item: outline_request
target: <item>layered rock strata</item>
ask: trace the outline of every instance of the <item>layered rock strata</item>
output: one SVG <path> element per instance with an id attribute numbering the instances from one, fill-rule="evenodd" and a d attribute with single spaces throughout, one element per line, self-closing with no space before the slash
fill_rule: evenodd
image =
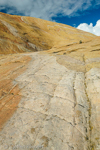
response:
<path id="1" fill-rule="evenodd" d="M 100 69 L 96 68 L 92 69 L 86 73 L 68 69 L 64 66 L 60 65 L 56 60 L 56 56 L 51 56 L 47 54 L 42 54 L 35 52 L 37 53 L 26 54 L 22 54 L 21 57 L 31 57 L 31 60 L 27 67 L 27 70 L 21 75 L 14 79 L 13 85 L 18 85 L 19 89 L 20 89 L 17 93 L 17 97 L 16 101 L 17 103 L 16 107 L 16 111 L 11 118 L 7 122 L 4 126 L 0 133 L 0 149 L 4 150 L 6 149 L 11 150 L 15 148 L 19 150 L 25 149 L 29 149 L 36 150 L 34 149 L 53 150 L 74 150 L 72 149 L 79 150 L 90 150 L 95 149 L 95 150 L 99 149 L 100 140 L 99 137 L 99 112 L 100 86 L 99 88 L 100 82 Z M 11 107 L 8 102 L 4 108 Z"/>
<path id="2" fill-rule="evenodd" d="M 100 37 L 96 37 L 95 35 L 79 30 L 69 26 L 31 17 L 14 16 L 0 13 L 0 150 L 20 150 L 24 149 L 33 150 L 100 150 Z"/>

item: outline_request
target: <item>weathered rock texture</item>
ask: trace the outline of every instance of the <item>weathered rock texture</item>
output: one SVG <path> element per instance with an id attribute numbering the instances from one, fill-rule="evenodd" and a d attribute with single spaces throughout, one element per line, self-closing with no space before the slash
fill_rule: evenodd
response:
<path id="1" fill-rule="evenodd" d="M 3 36 L 0 41 L 1 45 L 0 53 L 5 54 L 9 53 L 22 52 L 34 49 L 42 52 L 35 52 L 15 54 L 3 55 L 0 56 L 0 150 L 11 150 L 16 149 L 20 150 L 24 149 L 33 150 L 100 150 L 100 56 L 100 38 L 93 35 L 73 28 L 68 26 L 28 17 L 20 17 L 0 14 L 2 27 L 7 29 L 13 35 L 6 35 L 10 37 L 8 40 Z M 28 46 L 27 48 L 21 36 L 25 28 L 30 39 L 32 38 L 32 35 L 39 37 L 42 32 L 41 38 L 37 40 L 37 44 L 28 39 Z M 17 32 L 16 26 L 16 22 L 18 22 L 18 26 L 23 26 L 22 30 Z M 16 42 L 11 40 L 12 37 L 16 38 Z M 41 41 L 43 46 L 47 44 L 47 47 L 41 47 Z M 23 39 L 26 39 L 26 34 L 24 34 Z M 34 31 L 30 32 L 30 31 L 34 26 Z M 81 37 L 82 43 L 80 44 L 79 40 Z M 18 48 L 18 51 L 14 46 L 15 44 Z M 7 45 L 3 45 L 5 41 Z M 44 50 L 48 47 L 48 51 Z M 19 50 L 21 46 L 22 51 Z M 10 49 L 12 45 L 13 49 Z"/>
<path id="2" fill-rule="evenodd" d="M 0 13 L 0 54 L 23 53 L 21 52 L 35 51 L 48 50 L 54 47 L 61 46 L 61 47 L 68 44 L 79 43 L 79 40 L 82 40 L 84 42 L 89 41 L 97 36 L 82 31 L 66 25 L 60 24 L 54 22 L 46 21 L 41 19 L 29 17 L 14 16 L 6 14 Z M 59 42 L 59 46 L 58 44 Z M 5 44 L 5 48 L 4 46 Z"/>

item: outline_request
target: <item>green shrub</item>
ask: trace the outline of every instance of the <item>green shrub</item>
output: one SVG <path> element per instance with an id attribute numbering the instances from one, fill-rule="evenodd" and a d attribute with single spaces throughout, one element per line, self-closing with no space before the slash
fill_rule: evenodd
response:
<path id="1" fill-rule="evenodd" d="M 83 42 L 80 40 L 79 43 L 80 44 Z"/>

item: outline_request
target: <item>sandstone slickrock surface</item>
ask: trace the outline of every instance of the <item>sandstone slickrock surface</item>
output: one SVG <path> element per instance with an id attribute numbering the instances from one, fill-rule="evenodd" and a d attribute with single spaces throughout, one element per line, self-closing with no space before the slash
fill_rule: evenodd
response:
<path id="1" fill-rule="evenodd" d="M 20 150 L 24 149 L 31 150 L 100 150 L 100 38 L 88 33 L 81 31 L 75 29 L 68 26 L 63 25 L 50 22 L 39 19 L 33 19 L 29 17 L 12 16 L 3 14 L 0 15 L 2 21 L 0 21 L 3 25 L 3 28 L 5 26 L 14 34 L 7 40 L 1 37 L 0 43 L 2 43 L 1 47 L 0 64 L 0 150 L 13 150 L 15 149 Z M 21 37 L 23 35 L 16 29 L 15 25 L 18 20 L 23 23 L 18 25 L 20 25 L 26 28 L 25 24 L 30 27 L 26 30 L 29 31 L 33 24 L 34 29 L 38 30 L 37 36 L 42 32 L 46 34 L 47 41 L 44 41 L 43 46 L 47 42 L 48 50 L 41 46 L 41 39 L 38 43 L 30 41 L 26 41 L 29 45 L 27 47 Z M 7 51 L 2 51 L 3 46 L 3 42 L 8 42 L 8 45 L 12 46 L 12 42 L 11 40 L 12 36 L 16 37 L 17 42 L 13 41 L 13 45 L 17 45 L 18 49 L 20 46 L 22 50 L 21 52 L 25 51 L 28 53 L 19 53 L 14 46 L 12 50 L 8 46 Z M 11 28 L 5 21 L 11 23 L 15 28 Z M 15 51 L 19 54 L 15 54 L 3 55 L 4 54 L 13 53 Z M 79 42 L 80 34 L 82 39 L 83 40 L 81 44 Z M 27 52 L 32 50 L 31 48 L 38 52 Z M 57 36 L 52 38 L 51 34 L 55 34 Z M 37 35 L 35 30 L 32 34 Z M 54 43 L 51 42 L 51 48 L 50 45 L 50 41 L 54 41 Z M 2 16 L 6 16 L 5 17 L 4 21 Z M 61 38 L 57 35 L 61 34 Z M 72 42 L 72 38 L 74 38 L 74 42 Z M 16 22 L 12 23 L 13 19 Z M 66 37 L 70 39 L 65 40 Z M 41 26 L 39 22 L 41 20 Z M 67 32 L 66 36 L 64 32 Z M 21 40 L 22 44 L 19 43 Z M 46 51 L 41 51 L 44 49 Z"/>
<path id="2" fill-rule="evenodd" d="M 51 49 L 51 48 L 60 46 L 61 47 L 68 44 L 79 43 L 79 40 L 82 40 L 84 42 L 89 41 L 96 37 L 95 35 L 87 33 L 69 26 L 61 24 L 43 20 L 38 18 L 26 17 L 17 16 L 5 14 L 0 12 L 0 54 L 23 53 L 23 52 L 47 50 Z M 4 46 L 5 44 L 5 48 Z"/>

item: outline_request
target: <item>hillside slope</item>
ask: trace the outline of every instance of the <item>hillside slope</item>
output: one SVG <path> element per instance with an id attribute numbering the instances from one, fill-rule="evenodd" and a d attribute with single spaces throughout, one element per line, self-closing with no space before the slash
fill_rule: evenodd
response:
<path id="1" fill-rule="evenodd" d="M 97 37 L 92 34 L 90 34 L 74 28 L 66 25 L 60 24 L 53 22 L 47 21 L 40 19 L 29 17 L 14 16 L 6 14 L 0 13 L 0 54 L 8 54 L 15 53 L 32 51 L 36 51 L 47 50 L 56 46 L 58 46 L 58 42 L 61 46 L 63 45 L 77 43 L 81 40 L 84 42 L 89 41 L 95 37 Z"/>
<path id="2" fill-rule="evenodd" d="M 29 17 L 13 16 L 1 13 L 0 14 L 0 85 L 0 150 L 9 150 L 16 149 L 21 150 L 23 149 L 34 150 L 100 150 L 100 38 L 92 34 L 81 31 L 66 25 L 51 22 L 40 19 Z"/>

